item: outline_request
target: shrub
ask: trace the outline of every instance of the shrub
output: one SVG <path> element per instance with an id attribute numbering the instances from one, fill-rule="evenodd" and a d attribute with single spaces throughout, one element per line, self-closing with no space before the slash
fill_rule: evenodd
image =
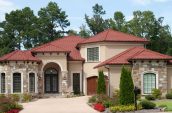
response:
<path id="1" fill-rule="evenodd" d="M 131 71 L 127 69 L 124 67 L 122 67 L 120 82 L 120 103 L 121 105 L 125 105 L 134 104 L 134 88 L 133 81 L 131 75 Z"/>
<path id="2" fill-rule="evenodd" d="M 162 93 L 161 93 L 160 89 L 152 89 L 152 95 L 157 99 L 161 99 L 161 97 Z"/>
<path id="3" fill-rule="evenodd" d="M 141 105 L 143 109 L 154 109 L 156 105 L 156 104 L 150 101 L 146 100 L 142 100 L 140 103 L 140 105 Z"/>
<path id="4" fill-rule="evenodd" d="M 5 94 L 0 94 L 0 98 L 5 98 Z"/>
<path id="5" fill-rule="evenodd" d="M 99 71 L 99 75 L 97 89 L 97 94 L 106 94 L 106 88 L 105 79 L 103 71 Z"/>
<path id="6" fill-rule="evenodd" d="M 112 101 L 104 101 L 103 104 L 105 107 L 106 108 L 108 108 L 113 105 Z"/>
<path id="7" fill-rule="evenodd" d="M 94 109 L 100 112 L 102 112 L 106 109 L 105 108 L 102 104 L 98 103 L 96 104 L 94 104 Z"/>
<path id="8" fill-rule="evenodd" d="M 172 99 L 172 93 L 167 93 L 166 95 L 166 99 Z"/>
<path id="9" fill-rule="evenodd" d="M 15 102 L 19 102 L 20 100 L 21 95 L 19 94 L 9 94 L 8 96 L 11 100 Z"/>
<path id="10" fill-rule="evenodd" d="M 24 102 L 28 102 L 32 100 L 32 95 L 30 94 L 24 93 L 26 94 L 23 94 L 22 102 L 23 101 Z"/>
<path id="11" fill-rule="evenodd" d="M 152 95 L 147 95 L 146 94 L 145 99 L 150 100 L 155 100 L 155 97 Z"/>
<path id="12" fill-rule="evenodd" d="M 97 100 L 97 96 L 95 95 L 89 98 L 88 103 L 95 103 Z"/>
<path id="13" fill-rule="evenodd" d="M 101 94 L 99 95 L 97 95 L 97 99 L 96 102 L 98 103 L 102 103 L 106 101 L 109 101 L 110 99 L 107 95 Z"/>
<path id="14" fill-rule="evenodd" d="M 23 109 L 22 105 L 20 105 L 17 103 L 11 100 L 11 98 L 7 97 L 3 97 L 5 98 L 0 98 L 0 112 L 7 112 L 8 113 L 8 111 L 15 109 L 21 110 L 22 109 Z M 12 112 L 11 111 L 11 113 L 12 113 Z"/>
<path id="15" fill-rule="evenodd" d="M 134 111 L 135 110 L 135 106 L 133 105 L 120 105 L 118 106 L 110 107 L 110 109 L 112 113 L 121 112 Z M 138 110 L 142 109 L 142 106 L 138 105 Z"/>

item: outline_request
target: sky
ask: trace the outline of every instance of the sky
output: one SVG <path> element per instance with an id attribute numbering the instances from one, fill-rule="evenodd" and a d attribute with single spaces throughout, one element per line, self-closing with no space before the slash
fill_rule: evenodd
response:
<path id="1" fill-rule="evenodd" d="M 52 1 L 57 3 L 62 10 L 66 11 L 66 13 L 71 24 L 69 28 L 69 29 L 73 29 L 78 31 L 80 26 L 83 24 L 85 24 L 84 15 L 86 14 L 90 16 L 92 15 L 92 6 L 93 6 L 97 3 L 103 6 L 103 7 L 106 12 L 106 16 L 105 14 L 104 18 L 108 18 L 113 17 L 113 15 L 115 11 L 119 11 L 123 12 L 126 18 L 126 20 L 130 20 L 132 17 L 133 10 L 134 11 L 139 10 L 143 11 L 148 10 L 153 11 L 156 17 L 165 17 L 164 24 L 168 24 L 172 29 L 172 0 L 0 0 L 0 21 L 3 21 L 5 18 L 5 13 L 8 13 L 13 10 L 20 9 L 21 9 L 27 6 L 31 8 L 34 12 L 36 15 L 40 8 L 45 7 L 47 6 L 48 2 Z"/>

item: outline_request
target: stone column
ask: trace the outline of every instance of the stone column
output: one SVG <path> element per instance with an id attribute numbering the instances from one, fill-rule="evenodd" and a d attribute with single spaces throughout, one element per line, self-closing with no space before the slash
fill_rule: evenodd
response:
<path id="1" fill-rule="evenodd" d="M 66 95 L 68 92 L 68 86 L 67 79 L 68 75 L 67 77 L 68 72 L 66 71 L 62 71 L 62 86 L 61 84 L 62 95 Z"/>

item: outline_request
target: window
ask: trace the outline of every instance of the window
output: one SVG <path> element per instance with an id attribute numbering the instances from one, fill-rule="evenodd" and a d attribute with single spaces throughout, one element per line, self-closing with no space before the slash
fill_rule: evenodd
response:
<path id="1" fill-rule="evenodd" d="M 153 73 L 147 73 L 143 75 L 143 93 L 146 94 L 150 94 L 152 91 L 152 89 L 156 88 L 156 75 Z"/>
<path id="2" fill-rule="evenodd" d="M 94 61 L 92 62 L 96 61 L 99 61 L 99 47 L 96 47 L 92 48 L 87 48 L 87 61 Z"/>
<path id="3" fill-rule="evenodd" d="M 21 73 L 13 73 L 13 93 L 21 93 Z"/>
<path id="4" fill-rule="evenodd" d="M 30 93 L 34 93 L 35 91 L 35 74 L 33 73 L 29 73 L 29 91 Z"/>
<path id="5" fill-rule="evenodd" d="M 0 80 L 1 91 L 0 89 L 1 93 L 5 93 L 5 73 L 1 73 Z"/>

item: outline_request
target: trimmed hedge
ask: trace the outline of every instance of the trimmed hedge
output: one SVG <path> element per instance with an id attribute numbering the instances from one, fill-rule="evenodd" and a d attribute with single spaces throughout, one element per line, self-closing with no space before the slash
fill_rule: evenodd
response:
<path id="1" fill-rule="evenodd" d="M 140 105 L 141 105 L 143 109 L 154 109 L 156 105 L 156 104 L 150 101 L 146 100 L 142 100 L 140 103 Z"/>
<path id="2" fill-rule="evenodd" d="M 166 99 L 172 99 L 172 93 L 167 93 L 166 95 Z"/>
<path id="3" fill-rule="evenodd" d="M 150 100 L 155 100 L 155 97 L 152 95 L 147 95 L 146 94 L 145 99 Z"/>

